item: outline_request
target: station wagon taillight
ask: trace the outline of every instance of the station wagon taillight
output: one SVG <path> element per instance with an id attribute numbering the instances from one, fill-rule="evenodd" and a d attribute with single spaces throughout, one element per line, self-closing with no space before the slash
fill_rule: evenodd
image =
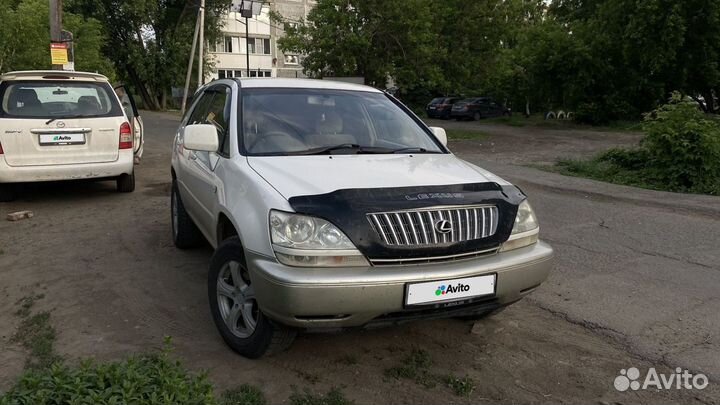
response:
<path id="1" fill-rule="evenodd" d="M 119 149 L 132 149 L 133 145 L 133 140 L 132 131 L 129 123 L 125 122 L 120 126 Z"/>
<path id="2" fill-rule="evenodd" d="M 2 145 L 0 142 L 0 155 L 4 154 L 3 147 L 2 149 Z"/>

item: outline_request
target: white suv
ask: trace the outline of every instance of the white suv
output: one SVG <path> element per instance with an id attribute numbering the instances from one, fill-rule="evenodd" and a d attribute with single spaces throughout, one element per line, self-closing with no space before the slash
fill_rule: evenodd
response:
<path id="1" fill-rule="evenodd" d="M 0 201 L 11 201 L 15 196 L 18 183 L 78 179 L 116 179 L 118 191 L 131 192 L 135 188 L 134 165 L 142 156 L 143 136 L 142 122 L 130 93 L 122 86 L 113 89 L 105 76 L 91 73 L 59 71 L 25 71 L 7 73 L 0 76 Z"/>
<path id="2" fill-rule="evenodd" d="M 288 346 L 298 330 L 372 326 L 435 317 L 479 318 L 495 312 L 529 294 L 547 278 L 552 263 L 553 249 L 538 239 L 539 227 L 525 195 L 517 188 L 485 170 L 457 158 L 447 149 L 444 130 L 428 127 L 393 97 L 370 87 L 335 82 L 291 79 L 224 79 L 213 82 L 199 90 L 174 139 L 172 160 L 172 226 L 174 242 L 180 248 L 190 248 L 206 238 L 216 250 L 211 260 L 207 286 L 212 316 L 226 344 L 242 355 L 253 358 Z"/>

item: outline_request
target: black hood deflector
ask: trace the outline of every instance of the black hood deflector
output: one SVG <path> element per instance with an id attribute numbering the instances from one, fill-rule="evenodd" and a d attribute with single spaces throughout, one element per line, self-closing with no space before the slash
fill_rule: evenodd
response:
<path id="1" fill-rule="evenodd" d="M 342 189 L 325 194 L 291 197 L 288 202 L 296 212 L 326 219 L 340 228 L 363 254 L 372 259 L 395 259 L 428 257 L 459 254 L 495 248 L 507 240 L 511 233 L 519 204 L 527 198 L 516 186 L 501 186 L 493 182 L 467 184 L 365 189 Z M 475 205 L 480 204 L 497 205 L 499 218 L 496 234 L 486 238 L 460 242 L 445 246 L 390 246 L 385 244 L 369 222 L 367 214 L 372 213 L 442 206 Z"/>

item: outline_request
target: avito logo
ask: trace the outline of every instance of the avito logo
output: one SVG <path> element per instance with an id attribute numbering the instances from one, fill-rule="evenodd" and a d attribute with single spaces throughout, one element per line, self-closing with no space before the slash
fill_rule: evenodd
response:
<path id="1" fill-rule="evenodd" d="M 436 296 L 444 295 L 452 293 L 462 292 L 466 292 L 470 290 L 470 286 L 459 282 L 456 286 L 448 285 L 449 286 L 442 285 L 437 288 L 435 292 Z"/>
<path id="2" fill-rule="evenodd" d="M 53 141 L 70 141 L 72 138 L 70 136 L 56 135 L 53 139 Z"/>

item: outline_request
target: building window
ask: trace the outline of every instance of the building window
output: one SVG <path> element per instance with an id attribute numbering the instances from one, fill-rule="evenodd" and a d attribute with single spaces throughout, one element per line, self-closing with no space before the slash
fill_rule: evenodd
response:
<path id="1" fill-rule="evenodd" d="M 269 38 L 265 38 L 261 41 L 263 41 L 263 53 L 266 55 L 271 55 L 270 40 Z"/>
<path id="2" fill-rule="evenodd" d="M 271 77 L 271 71 L 269 70 L 252 70 L 248 73 L 250 73 L 250 77 Z"/>
<path id="3" fill-rule="evenodd" d="M 287 65 L 299 65 L 299 56 L 297 55 L 285 55 L 285 62 L 283 62 Z"/>
<path id="4" fill-rule="evenodd" d="M 233 40 L 232 42 L 232 37 L 228 36 L 225 36 L 224 39 L 224 47 L 223 52 L 225 52 L 229 53 L 233 52 L 233 48 L 232 46 Z"/>
<path id="5" fill-rule="evenodd" d="M 247 38 L 247 52 L 251 54 L 252 54 L 256 53 L 255 42 L 255 38 Z"/>
<path id="6" fill-rule="evenodd" d="M 247 70 L 243 69 L 239 69 L 221 69 L 217 70 L 218 79 L 248 77 Z M 255 69 L 249 71 L 249 77 L 272 77 L 272 73 L 271 70 L 261 70 Z"/>

